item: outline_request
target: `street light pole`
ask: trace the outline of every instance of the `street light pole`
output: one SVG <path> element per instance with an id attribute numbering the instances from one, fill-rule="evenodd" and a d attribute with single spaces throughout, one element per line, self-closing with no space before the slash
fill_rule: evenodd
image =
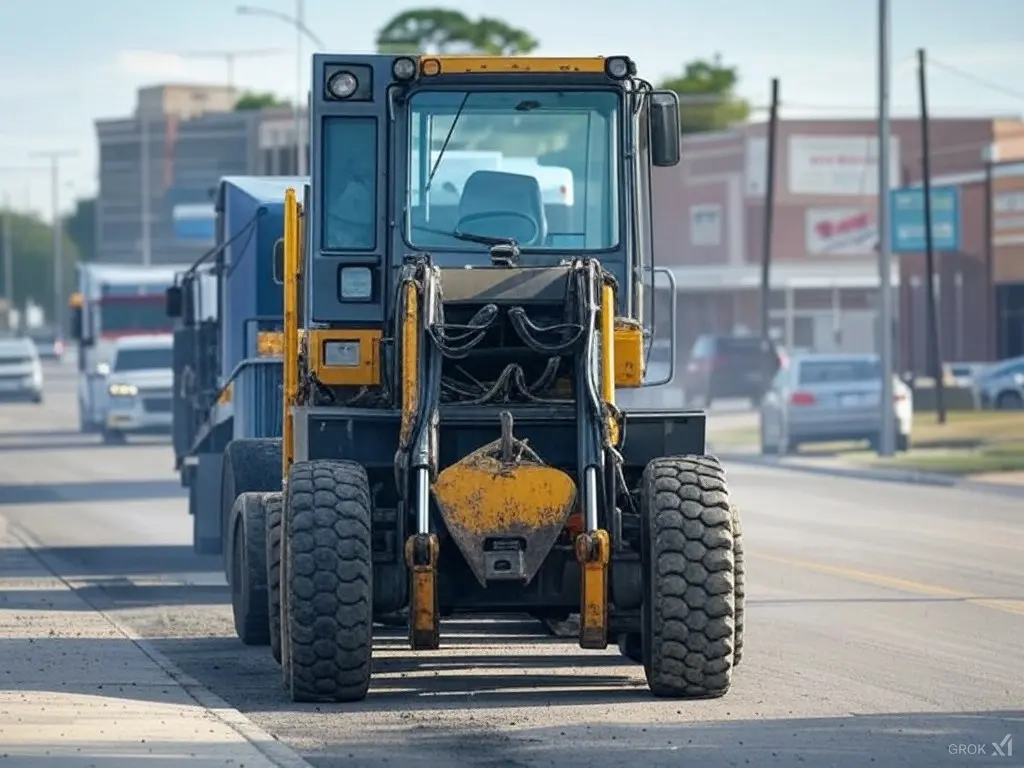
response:
<path id="1" fill-rule="evenodd" d="M 878 454 L 885 457 L 895 454 L 896 423 L 894 410 L 893 321 L 894 312 L 891 279 L 892 259 L 890 237 L 890 143 L 891 137 L 890 110 L 890 46 L 890 9 L 888 0 L 879 0 L 878 13 L 878 215 L 880 278 L 880 327 L 879 342 L 882 373 L 881 392 L 881 433 L 878 444 Z"/>
<path id="2" fill-rule="evenodd" d="M 63 245 L 63 227 L 61 219 L 59 206 L 60 176 L 59 163 L 62 158 L 74 157 L 77 153 L 69 151 L 33 152 L 34 157 L 49 159 L 51 166 L 51 203 L 53 219 L 52 227 L 53 243 L 53 296 L 54 326 L 59 331 L 64 328 L 63 276 L 64 268 Z"/>
<path id="3" fill-rule="evenodd" d="M 295 160 L 296 176 L 305 176 L 305 160 L 304 143 L 302 137 L 301 123 L 302 111 L 302 87 L 303 35 L 302 30 L 304 26 L 304 0 L 296 0 L 296 88 L 294 110 L 295 147 Z"/>
<path id="4" fill-rule="evenodd" d="M 245 5 L 238 6 L 235 11 L 241 15 L 263 16 L 277 19 L 291 25 L 296 31 L 296 90 L 294 110 L 294 127 L 295 133 L 296 175 L 305 175 L 305 144 L 301 128 L 302 106 L 305 100 L 303 96 L 302 81 L 303 64 L 302 43 L 303 37 L 308 38 L 319 50 L 324 50 L 326 46 L 306 25 L 304 19 L 304 0 L 296 0 L 296 15 L 293 17 L 271 9 Z"/>

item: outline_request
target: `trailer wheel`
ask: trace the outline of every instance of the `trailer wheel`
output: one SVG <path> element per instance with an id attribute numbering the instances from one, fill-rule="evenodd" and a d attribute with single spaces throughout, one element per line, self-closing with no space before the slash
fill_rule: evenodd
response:
<path id="1" fill-rule="evenodd" d="M 237 497 L 231 513 L 233 539 L 230 588 L 235 632 L 244 644 L 256 646 L 269 644 L 270 640 L 270 631 L 267 590 L 266 543 L 266 521 L 261 494 L 248 492 Z"/>
<path id="2" fill-rule="evenodd" d="M 281 664 L 281 547 L 283 494 L 279 492 L 263 494 L 263 502 L 266 524 L 266 553 L 269 624 L 269 642 L 274 660 Z"/>
<path id="3" fill-rule="evenodd" d="M 734 510 L 730 506 L 724 471 L 716 458 L 707 456 L 681 456 L 655 459 L 646 466 L 641 483 L 641 518 L 644 577 L 644 600 L 642 610 L 642 638 L 645 673 L 651 692 L 657 697 L 706 698 L 723 696 L 730 688 L 734 656 L 736 593 L 735 576 Z"/>
<path id="4" fill-rule="evenodd" d="M 745 565 L 743 547 L 742 525 L 738 511 L 734 505 L 732 509 L 732 515 L 734 550 L 735 615 L 734 624 L 735 626 L 733 667 L 739 666 L 742 658 L 745 612 Z"/>
<path id="5" fill-rule="evenodd" d="M 233 538 L 230 526 L 232 506 L 239 495 L 249 492 L 272 492 L 281 490 L 282 443 L 280 438 L 247 438 L 230 441 L 224 449 L 221 482 L 221 524 L 225 573 L 230 583 Z"/>
<path id="6" fill-rule="evenodd" d="M 288 625 L 282 667 L 293 702 L 350 702 L 364 699 L 368 691 L 371 674 L 373 603 L 373 576 L 371 526 L 371 493 L 366 470 L 357 463 L 346 461 L 296 462 L 291 469 L 284 512 L 285 576 L 282 591 Z"/>

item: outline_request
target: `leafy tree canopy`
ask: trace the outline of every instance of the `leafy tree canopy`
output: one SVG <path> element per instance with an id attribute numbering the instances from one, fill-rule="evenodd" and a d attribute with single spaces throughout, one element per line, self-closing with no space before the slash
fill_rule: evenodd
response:
<path id="1" fill-rule="evenodd" d="M 249 91 L 241 93 L 234 106 L 236 111 L 251 110 L 258 110 L 266 108 L 290 106 L 288 102 L 280 99 L 270 92 L 254 92 Z"/>
<path id="2" fill-rule="evenodd" d="M 379 30 L 377 37 L 377 49 L 383 53 L 411 53 L 507 55 L 529 54 L 540 44 L 530 33 L 497 18 L 483 17 L 474 20 L 457 10 L 441 8 L 421 8 L 404 11 L 396 15 Z"/>
<path id="3" fill-rule="evenodd" d="M 660 83 L 659 88 L 676 91 L 680 98 L 680 117 L 683 134 L 720 130 L 747 119 L 751 110 L 748 102 L 738 97 L 735 93 L 739 78 L 737 68 L 724 65 L 721 56 L 717 55 L 711 60 L 698 59 L 686 63 L 681 74 L 667 79 Z"/>
<path id="4" fill-rule="evenodd" d="M 12 264 L 14 306 L 23 307 L 30 300 L 43 307 L 49 319 L 53 317 L 53 231 L 51 226 L 36 216 L 17 212 L 0 210 L 0 230 L 5 217 L 9 229 L 9 239 L 13 253 Z M 64 266 L 63 285 L 67 294 L 59 298 L 61 305 L 65 305 L 75 286 L 75 265 L 78 259 L 78 250 L 66 232 L 62 248 Z M 3 247 L 3 238 L 0 236 L 0 251 Z"/>

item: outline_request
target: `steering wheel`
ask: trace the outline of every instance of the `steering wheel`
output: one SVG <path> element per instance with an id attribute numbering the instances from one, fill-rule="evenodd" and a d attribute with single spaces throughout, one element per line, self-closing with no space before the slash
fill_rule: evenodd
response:
<path id="1" fill-rule="evenodd" d="M 468 214 L 459 218 L 456 227 L 456 231 L 465 231 L 464 225 L 482 220 L 506 217 L 518 219 L 529 224 L 530 232 L 529 237 L 514 237 L 519 243 L 530 243 L 540 235 L 541 229 L 540 224 L 531 215 L 516 211 L 489 211 Z M 500 237 L 504 235 L 492 235 Z"/>

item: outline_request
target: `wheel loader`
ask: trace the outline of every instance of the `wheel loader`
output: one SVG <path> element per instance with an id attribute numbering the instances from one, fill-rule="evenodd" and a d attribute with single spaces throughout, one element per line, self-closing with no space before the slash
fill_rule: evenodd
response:
<path id="1" fill-rule="evenodd" d="M 600 650 L 617 643 L 623 655 L 643 666 L 651 693 L 659 697 L 715 697 L 727 693 L 742 645 L 743 571 L 739 521 L 719 461 L 706 453 L 704 412 L 648 406 L 643 391 L 655 383 L 644 365 L 654 337 L 654 275 L 672 273 L 653 264 L 651 171 L 680 163 L 679 99 L 641 79 L 629 57 L 557 58 L 324 54 L 313 55 L 310 182 L 285 193 L 283 252 L 284 325 L 281 493 L 236 497 L 235 510 L 264 505 L 265 531 L 252 531 L 246 547 L 256 554 L 241 577 L 265 582 L 285 688 L 295 702 L 356 702 L 372 688 L 373 623 L 381 617 L 406 612 L 411 651 L 442 648 L 447 616 L 525 614 L 556 620 L 579 614 L 579 647 Z M 674 344 L 674 311 L 667 323 Z"/>

